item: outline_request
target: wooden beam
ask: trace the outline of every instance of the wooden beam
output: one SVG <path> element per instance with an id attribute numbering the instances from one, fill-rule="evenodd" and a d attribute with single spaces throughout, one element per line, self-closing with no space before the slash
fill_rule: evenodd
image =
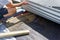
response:
<path id="1" fill-rule="evenodd" d="M 30 31 L 28 30 L 24 30 L 20 31 L 17 31 L 13 32 L 1 33 L 0 34 L 0 38 L 10 37 L 15 36 L 20 36 L 18 35 L 22 36 L 20 35 L 25 35 L 29 34 Z"/>

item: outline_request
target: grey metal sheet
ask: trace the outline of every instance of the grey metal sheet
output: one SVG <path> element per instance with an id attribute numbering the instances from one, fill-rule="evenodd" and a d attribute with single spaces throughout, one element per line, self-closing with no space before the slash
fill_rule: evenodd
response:
<path id="1" fill-rule="evenodd" d="M 28 5 L 22 7 L 26 9 L 26 10 L 38 15 L 48 19 L 60 24 L 60 10 L 54 8 L 48 7 L 42 6 L 44 5 L 39 4 L 29 1 L 29 5 Z"/>
<path id="2" fill-rule="evenodd" d="M 60 0 L 36 0 L 38 1 L 32 0 L 28 0 L 39 4 L 41 4 L 47 7 L 57 6 L 60 7 Z"/>

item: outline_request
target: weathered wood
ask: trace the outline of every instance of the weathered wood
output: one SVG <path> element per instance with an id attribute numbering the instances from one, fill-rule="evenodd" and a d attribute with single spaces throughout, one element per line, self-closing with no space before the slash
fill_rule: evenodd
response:
<path id="1" fill-rule="evenodd" d="M 20 21 L 17 17 L 12 17 L 10 18 L 5 22 L 13 23 L 16 23 Z"/>
<path id="2" fill-rule="evenodd" d="M 19 22 L 19 23 L 8 28 L 10 31 L 15 31 L 24 30 L 28 29 L 26 30 L 30 30 L 30 31 L 29 35 L 25 36 L 23 36 L 17 37 L 17 40 L 48 40 L 48 39 L 33 29 L 29 26 L 27 25 L 23 22 Z"/>
<path id="3" fill-rule="evenodd" d="M 30 13 L 30 15 L 29 13 L 25 14 L 24 15 L 19 17 L 20 20 L 23 20 L 18 23 L 14 25 L 10 26 L 8 26 L 8 28 L 10 31 L 14 31 L 25 30 L 30 30 L 30 31 L 29 35 L 25 36 L 16 37 L 17 39 L 18 40 L 49 40 L 44 36 L 40 34 L 40 33 L 36 31 L 32 28 L 30 28 L 32 27 L 24 23 L 24 22 L 28 21 L 26 22 L 29 23 L 36 18 L 36 16 Z M 29 20 L 26 20 L 27 19 Z M 23 22 L 22 23 L 22 21 L 23 21 Z M 36 25 L 36 24 L 35 23 L 35 25 Z M 33 26 L 33 25 L 32 24 L 32 26 Z M 38 30 L 39 30 L 39 29 L 38 28 Z"/>

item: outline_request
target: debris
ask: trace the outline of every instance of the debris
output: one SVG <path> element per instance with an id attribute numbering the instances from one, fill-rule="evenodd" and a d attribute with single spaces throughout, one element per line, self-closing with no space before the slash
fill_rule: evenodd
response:
<path id="1" fill-rule="evenodd" d="M 16 23 L 20 21 L 17 17 L 12 17 L 6 20 L 8 21 L 5 22 L 12 23 Z"/>

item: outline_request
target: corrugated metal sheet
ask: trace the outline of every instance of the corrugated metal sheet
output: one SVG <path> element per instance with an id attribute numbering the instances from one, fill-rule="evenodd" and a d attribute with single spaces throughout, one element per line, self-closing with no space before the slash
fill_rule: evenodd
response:
<path id="1" fill-rule="evenodd" d="M 29 5 L 24 6 L 22 7 L 26 9 L 26 10 L 38 15 L 50 20 L 60 24 L 60 10 L 54 8 L 48 7 L 46 7 L 38 3 L 37 3 L 30 1 L 29 0 Z"/>

